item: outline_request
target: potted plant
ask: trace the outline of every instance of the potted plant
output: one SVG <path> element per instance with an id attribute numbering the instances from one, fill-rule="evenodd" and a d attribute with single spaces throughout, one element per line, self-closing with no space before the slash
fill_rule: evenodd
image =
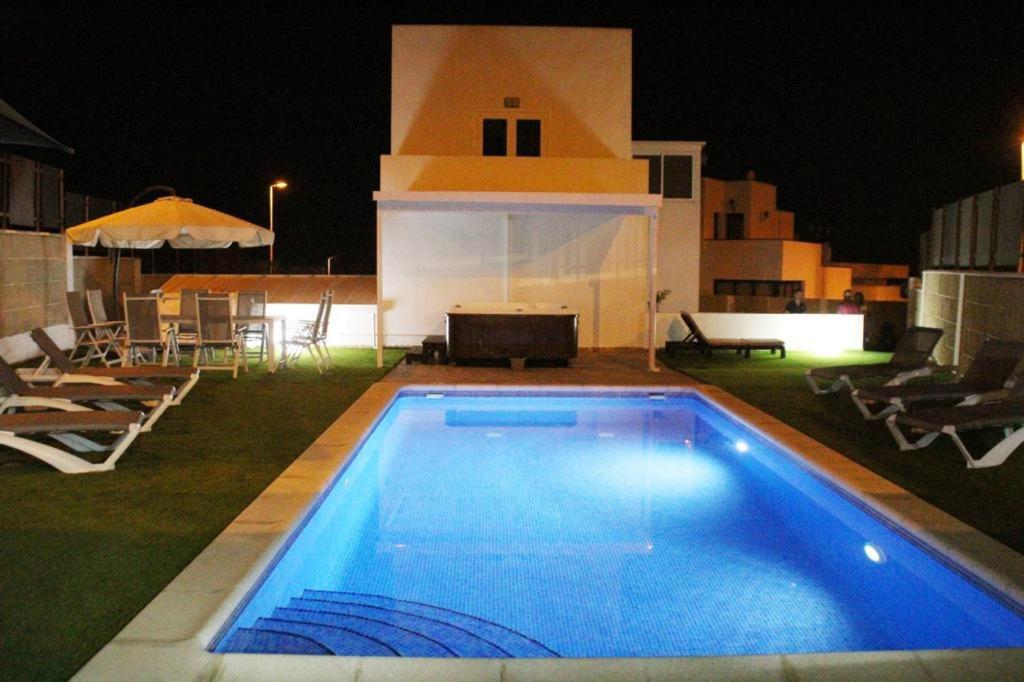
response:
<path id="1" fill-rule="evenodd" d="M 671 293 L 671 289 L 663 289 L 656 292 L 656 309 L 660 311 L 660 305 Z"/>

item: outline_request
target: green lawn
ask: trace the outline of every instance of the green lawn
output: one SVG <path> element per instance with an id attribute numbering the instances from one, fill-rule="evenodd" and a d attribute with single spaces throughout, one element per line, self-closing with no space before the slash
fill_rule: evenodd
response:
<path id="1" fill-rule="evenodd" d="M 924 450 L 900 452 L 883 422 L 865 422 L 852 402 L 848 391 L 822 396 L 814 395 L 805 383 L 804 374 L 809 367 L 886 361 L 889 354 L 864 352 L 822 357 L 810 353 L 790 352 L 784 361 L 769 353 L 755 353 L 749 360 L 727 353 L 719 353 L 709 359 L 690 354 L 661 358 L 669 365 L 704 382 L 716 385 L 797 429 L 1016 550 L 1024 553 L 1024 447 L 1001 466 L 989 469 L 969 470 L 955 447 L 945 435 Z M 965 441 L 972 448 L 989 446 L 1001 437 L 1001 433 L 969 434 Z"/>
<path id="2" fill-rule="evenodd" d="M 63 475 L 16 452 L 0 449 L 0 680 L 67 679 L 120 630 L 345 409 L 402 357 L 400 351 L 388 351 L 384 370 L 375 367 L 373 350 L 334 350 L 336 369 L 321 377 L 308 361 L 273 375 L 256 369 L 234 381 L 227 373 L 207 372 L 180 407 L 169 409 L 149 434 L 142 434 L 110 473 Z"/>

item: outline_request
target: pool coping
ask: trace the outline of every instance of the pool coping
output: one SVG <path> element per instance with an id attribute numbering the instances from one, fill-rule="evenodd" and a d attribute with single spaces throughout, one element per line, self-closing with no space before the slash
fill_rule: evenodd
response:
<path id="1" fill-rule="evenodd" d="M 407 384 L 385 380 L 374 384 L 357 400 L 73 678 L 81 680 L 375 679 L 472 680 L 615 679 L 627 676 L 648 679 L 691 677 L 703 679 L 908 679 L 1018 678 L 1024 667 L 1024 649 L 980 649 L 706 657 L 571 659 L 418 659 L 209 653 L 207 647 L 287 539 L 290 530 L 330 483 L 341 465 L 354 453 L 387 408 L 401 391 L 603 392 L 696 393 L 769 440 L 793 452 L 810 469 L 868 507 L 897 524 L 1010 597 L 1024 605 L 1024 556 L 1010 549 L 780 421 L 714 386 L 646 385 L 573 385 Z"/>

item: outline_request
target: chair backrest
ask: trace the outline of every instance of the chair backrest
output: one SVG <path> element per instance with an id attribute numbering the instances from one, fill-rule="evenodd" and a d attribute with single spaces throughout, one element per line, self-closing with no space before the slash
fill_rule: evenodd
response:
<path id="1" fill-rule="evenodd" d="M 14 369 L 0 356 L 0 385 L 10 394 L 23 395 L 29 390 L 29 386 L 19 377 Z"/>
<path id="2" fill-rule="evenodd" d="M 926 365 L 943 333 L 942 329 L 915 326 L 911 326 L 902 336 L 890 360 L 891 365 L 914 368 L 921 367 Z"/>
<path id="3" fill-rule="evenodd" d="M 90 322 L 88 314 L 86 310 L 85 293 L 78 291 L 71 291 L 66 293 L 67 306 L 73 327 L 81 327 L 88 326 Z"/>
<path id="4" fill-rule="evenodd" d="M 197 307 L 196 300 L 197 295 L 209 295 L 209 289 L 182 289 L 180 293 L 180 302 L 179 315 L 184 318 L 188 319 L 195 320 Z"/>
<path id="5" fill-rule="evenodd" d="M 700 344 L 704 345 L 708 345 L 708 340 L 703 333 L 690 313 L 686 311 L 682 311 L 681 314 L 682 318 L 690 331 Z"/>
<path id="6" fill-rule="evenodd" d="M 158 344 L 162 345 L 161 324 L 159 309 L 159 302 L 156 296 L 130 296 L 125 293 L 124 299 L 125 325 L 129 343 L 134 344 Z"/>
<path id="7" fill-rule="evenodd" d="M 86 291 L 86 297 L 89 315 L 93 324 L 106 324 L 109 320 L 105 311 L 105 306 L 103 300 L 103 294 L 101 290 L 92 289 Z"/>
<path id="8" fill-rule="evenodd" d="M 1015 371 L 1020 363 L 1024 358 L 1024 342 L 1007 341 L 995 339 L 985 339 L 975 358 L 964 374 L 962 381 L 974 385 L 990 390 L 998 390 L 1004 388 L 1008 382 L 1013 381 L 1016 376 Z"/>
<path id="9" fill-rule="evenodd" d="M 321 325 L 317 331 L 319 336 L 324 339 L 326 339 L 331 311 L 333 307 L 333 289 L 327 289 L 322 295 L 323 314 L 321 317 Z"/>
<path id="10" fill-rule="evenodd" d="M 44 329 L 36 327 L 30 331 L 30 335 L 34 342 L 60 371 L 66 373 L 73 373 L 76 367 L 64 353 L 60 349 L 50 336 L 46 333 Z"/>
<path id="11" fill-rule="evenodd" d="M 197 297 L 198 340 L 200 345 L 213 342 L 229 342 L 234 340 L 234 321 L 231 312 L 231 299 L 225 296 L 210 295 Z"/>
<path id="12" fill-rule="evenodd" d="M 237 295 L 237 313 L 238 317 L 260 317 L 266 315 L 267 291 L 239 291 Z"/>

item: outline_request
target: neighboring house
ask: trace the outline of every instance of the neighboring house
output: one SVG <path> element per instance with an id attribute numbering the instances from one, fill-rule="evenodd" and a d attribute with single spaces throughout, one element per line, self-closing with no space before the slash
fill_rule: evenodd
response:
<path id="1" fill-rule="evenodd" d="M 794 233 L 794 213 L 777 209 L 775 185 L 758 181 L 751 171 L 744 180 L 730 181 L 704 178 L 702 190 L 702 232 L 700 278 L 701 309 L 723 309 L 761 311 L 782 309 L 769 298 L 788 299 L 796 289 L 803 290 L 807 299 L 840 300 L 845 289 L 860 290 L 868 301 L 897 301 L 901 299 L 900 288 L 908 276 L 908 266 L 831 262 L 828 245 L 796 240 Z M 757 297 L 760 301 L 746 300 L 746 304 L 736 305 L 736 299 L 727 305 L 720 297 Z M 820 312 L 829 311 L 826 305 Z"/>
<path id="2" fill-rule="evenodd" d="M 570 305 L 580 312 L 579 340 L 582 347 L 653 347 L 653 269 L 656 244 L 648 236 L 656 232 L 661 196 L 649 192 L 649 163 L 632 158 L 632 46 L 630 30 L 476 26 L 395 26 L 392 35 L 391 153 L 381 157 L 380 191 L 373 193 L 378 207 L 378 270 L 379 332 L 387 345 L 410 345 L 444 331 L 444 312 L 459 302 L 546 302 Z"/>

